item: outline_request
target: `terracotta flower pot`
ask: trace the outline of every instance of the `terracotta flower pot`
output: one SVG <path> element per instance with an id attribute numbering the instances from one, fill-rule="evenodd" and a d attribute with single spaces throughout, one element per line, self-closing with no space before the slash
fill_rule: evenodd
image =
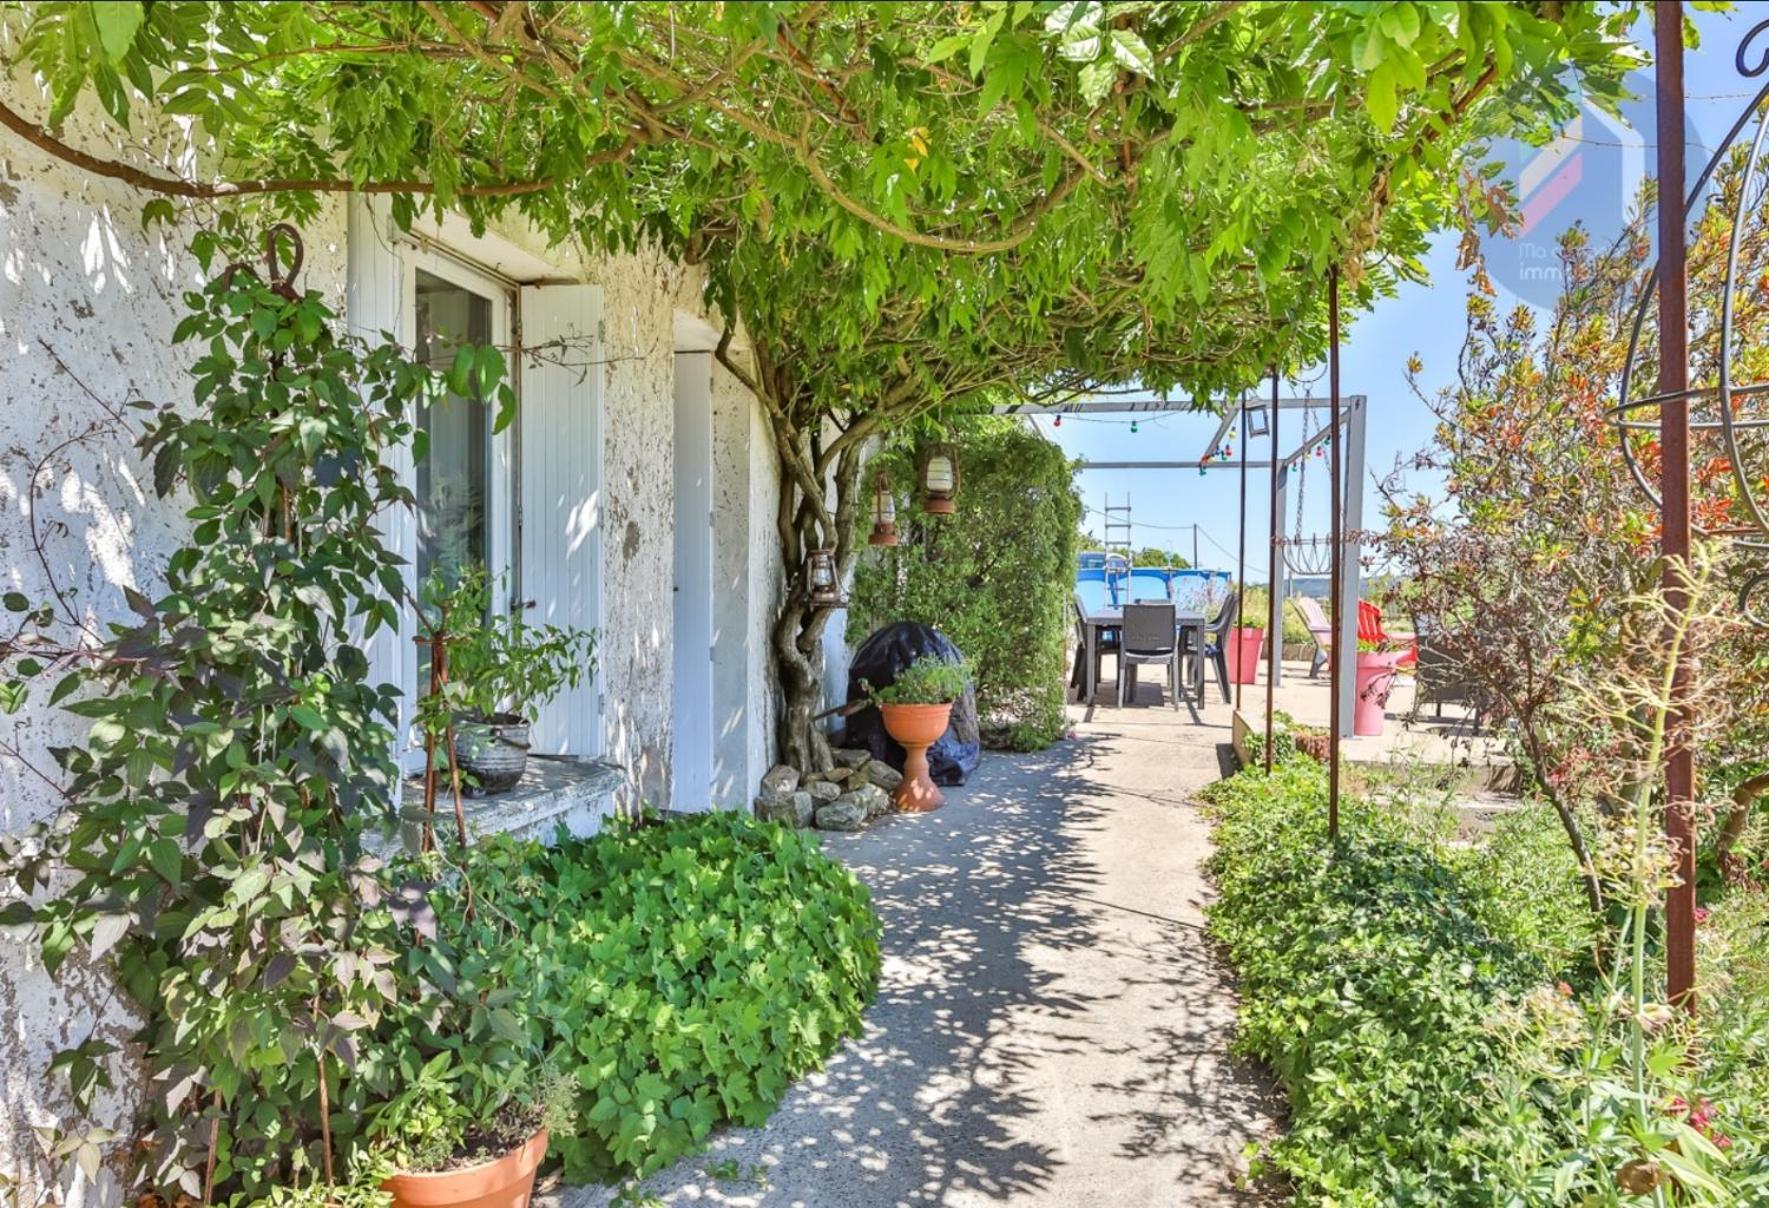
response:
<path id="1" fill-rule="evenodd" d="M 891 737 L 905 748 L 906 756 L 902 780 L 894 795 L 895 808 L 907 812 L 926 812 L 939 808 L 944 802 L 943 796 L 929 776 L 927 749 L 944 734 L 949 725 L 952 703 L 941 704 L 885 704 L 880 707 L 885 728 Z"/>
<path id="2" fill-rule="evenodd" d="M 548 1133 L 544 1127 L 516 1148 L 496 1159 L 461 1169 L 421 1173 L 399 1173 L 389 1178 L 382 1187 L 392 1194 L 394 1208 L 528 1208 L 539 1164 L 547 1151 Z"/>

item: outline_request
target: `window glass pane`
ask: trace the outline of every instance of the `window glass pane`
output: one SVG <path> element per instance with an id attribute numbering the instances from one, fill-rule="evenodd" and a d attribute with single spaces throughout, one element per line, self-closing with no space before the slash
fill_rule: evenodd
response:
<path id="1" fill-rule="evenodd" d="M 482 400 L 450 394 L 445 400 L 421 410 L 418 424 L 429 435 L 428 454 L 417 466 L 416 498 L 418 539 L 417 568 L 420 583 L 437 570 L 452 584 L 465 567 L 487 563 L 488 502 L 491 429 L 489 409 Z M 416 338 L 419 357 L 433 368 L 446 371 L 462 343 L 491 343 L 492 306 L 489 299 L 423 271 L 416 272 Z"/>

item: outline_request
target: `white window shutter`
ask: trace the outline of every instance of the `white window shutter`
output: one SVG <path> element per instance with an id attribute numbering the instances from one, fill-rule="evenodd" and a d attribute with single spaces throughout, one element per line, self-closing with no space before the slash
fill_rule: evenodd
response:
<path id="1" fill-rule="evenodd" d="M 348 257 L 346 315 L 350 332 L 374 345 L 387 336 L 409 344 L 411 334 L 402 330 L 404 269 L 395 251 L 390 225 L 365 197 L 352 197 L 347 212 Z M 373 685 L 391 684 L 402 690 L 395 720 L 394 757 L 409 762 L 415 716 L 416 648 L 412 639 L 418 629 L 408 602 L 403 596 L 392 600 L 398 619 L 397 626 L 381 628 L 362 644 L 370 664 L 369 681 Z M 407 563 L 408 588 L 415 592 L 416 584 L 409 581 L 415 561 L 416 539 L 415 520 L 409 507 L 385 508 L 374 521 L 386 547 Z M 409 444 L 385 450 L 385 460 L 408 489 L 416 482 Z M 360 638 L 360 621 L 352 635 Z"/>
<path id="2" fill-rule="evenodd" d="M 548 285 L 521 289 L 521 325 L 518 494 L 519 504 L 519 603 L 532 602 L 525 615 L 531 623 L 595 628 L 600 625 L 603 533 L 602 364 L 605 354 L 598 336 L 603 304 L 601 288 L 587 285 Z M 589 677 L 539 711 L 532 734 L 533 750 L 540 754 L 600 755 L 603 746 L 597 677 Z"/>

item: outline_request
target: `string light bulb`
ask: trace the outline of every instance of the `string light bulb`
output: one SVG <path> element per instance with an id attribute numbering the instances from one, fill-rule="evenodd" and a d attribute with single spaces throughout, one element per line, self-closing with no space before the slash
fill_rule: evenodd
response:
<path id="1" fill-rule="evenodd" d="M 1053 427 L 1060 428 L 1062 423 L 1062 418 L 1061 414 L 1057 414 L 1054 418 L 1053 423 Z"/>
<path id="2" fill-rule="evenodd" d="M 1138 432 L 1138 425 L 1137 421 L 1133 420 L 1130 425 L 1130 431 L 1133 435 Z"/>

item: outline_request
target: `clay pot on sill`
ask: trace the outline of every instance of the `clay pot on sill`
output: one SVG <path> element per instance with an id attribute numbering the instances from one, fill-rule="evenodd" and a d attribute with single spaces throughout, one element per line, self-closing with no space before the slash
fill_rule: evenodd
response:
<path id="1" fill-rule="evenodd" d="M 950 723 L 952 702 L 939 704 L 883 704 L 879 706 L 886 732 L 905 749 L 906 755 L 902 780 L 893 797 L 895 809 L 907 812 L 929 812 L 944 804 L 943 795 L 930 777 L 926 750 L 944 734 Z"/>
<path id="2" fill-rule="evenodd" d="M 530 722 L 513 714 L 497 714 L 487 718 L 460 718 L 455 723 L 454 745 L 457 763 L 463 772 L 473 776 L 481 793 L 497 793 L 513 788 L 522 778 L 530 745 Z"/>
<path id="3" fill-rule="evenodd" d="M 528 1208 L 538 1168 L 547 1151 L 548 1133 L 543 1127 L 516 1148 L 490 1161 L 459 1169 L 418 1173 L 401 1173 L 391 1176 L 382 1186 L 393 1196 L 393 1208 Z"/>

